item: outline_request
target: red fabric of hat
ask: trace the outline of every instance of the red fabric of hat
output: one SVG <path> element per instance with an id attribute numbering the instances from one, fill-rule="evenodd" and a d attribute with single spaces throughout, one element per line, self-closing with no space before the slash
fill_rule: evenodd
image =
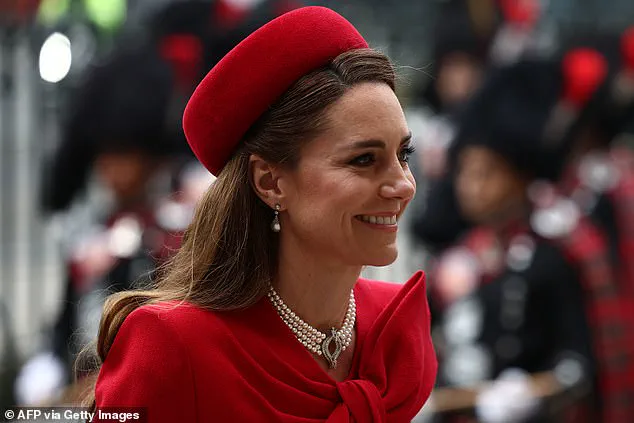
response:
<path id="1" fill-rule="evenodd" d="M 184 131 L 190 146 L 201 163 L 213 174 L 217 176 L 228 161 L 246 132 L 267 109 L 276 100 L 295 82 L 304 75 L 326 64 L 342 53 L 354 49 L 367 48 L 368 44 L 350 22 L 332 10 L 322 7 L 311 6 L 294 10 L 276 18 L 253 33 L 234 48 L 210 71 L 196 89 L 185 110 L 183 121 Z"/>

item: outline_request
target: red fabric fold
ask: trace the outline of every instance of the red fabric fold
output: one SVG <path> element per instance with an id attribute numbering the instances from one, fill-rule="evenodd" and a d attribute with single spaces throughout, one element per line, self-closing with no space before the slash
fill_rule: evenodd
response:
<path id="1" fill-rule="evenodd" d="M 163 422 L 164 410 L 176 407 L 194 408 L 189 415 L 197 415 L 196 421 L 231 422 L 273 421 L 280 422 L 409 422 L 415 416 L 429 396 L 435 380 L 437 365 L 430 334 L 430 324 L 423 272 L 418 272 L 404 286 L 360 279 L 355 288 L 357 303 L 357 340 L 351 372 L 345 381 L 337 382 L 326 373 L 283 323 L 270 303 L 265 299 L 247 310 L 228 313 L 214 313 L 189 305 L 169 309 L 152 306 L 141 307 L 126 319 L 105 362 L 98 380 L 96 395 L 98 407 L 135 406 L 148 407 L 152 421 Z M 160 385 L 146 383 L 158 378 L 174 382 Z M 161 354 L 162 344 L 169 341 L 171 345 Z M 149 358 L 139 346 L 153 352 Z M 165 389 L 170 391 L 171 401 L 166 401 Z M 193 369 L 185 375 L 181 369 Z M 152 374 L 145 381 L 144 372 Z"/>
<path id="2" fill-rule="evenodd" d="M 382 311 L 366 335 L 362 345 L 358 380 L 347 381 L 339 384 L 338 388 L 344 402 L 348 406 L 353 421 L 364 422 L 409 421 L 420 409 L 431 392 L 435 378 L 437 366 L 429 329 L 429 310 L 427 306 L 424 282 L 424 276 L 421 272 L 410 279 L 391 302 Z"/>
<path id="3" fill-rule="evenodd" d="M 382 396 L 373 382 L 362 380 L 351 380 L 338 384 L 338 390 L 342 398 L 342 403 L 329 418 L 326 422 L 347 422 L 351 421 L 364 422 L 382 422 L 386 421 L 386 411 Z M 348 411 L 344 414 L 341 414 L 340 407 Z"/>

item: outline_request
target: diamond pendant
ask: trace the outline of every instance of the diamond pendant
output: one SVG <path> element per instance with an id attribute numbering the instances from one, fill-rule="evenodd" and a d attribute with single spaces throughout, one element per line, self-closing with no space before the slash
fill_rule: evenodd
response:
<path id="1" fill-rule="evenodd" d="M 331 328 L 331 335 L 324 339 L 321 346 L 322 353 L 328 362 L 330 369 L 335 369 L 337 365 L 337 361 L 343 349 L 343 344 L 339 337 L 335 328 Z M 334 340 L 335 346 L 334 352 L 331 353 L 330 349 L 330 345 Z"/>

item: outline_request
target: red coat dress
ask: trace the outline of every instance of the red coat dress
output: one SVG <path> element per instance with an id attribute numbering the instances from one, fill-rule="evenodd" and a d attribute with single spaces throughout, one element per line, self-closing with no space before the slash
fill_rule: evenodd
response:
<path id="1" fill-rule="evenodd" d="M 157 305 L 143 306 L 129 315 L 121 327 L 99 375 L 96 388 L 96 407 L 147 407 L 149 422 L 392 422 L 410 422 L 430 395 L 436 376 L 437 364 L 430 334 L 430 324 L 423 272 L 417 272 L 404 286 L 360 279 L 354 288 L 357 305 L 357 338 L 351 372 L 345 381 L 337 382 L 325 372 L 284 323 L 266 297 L 248 309 L 234 312 L 210 312 L 189 304 L 173 308 Z"/>

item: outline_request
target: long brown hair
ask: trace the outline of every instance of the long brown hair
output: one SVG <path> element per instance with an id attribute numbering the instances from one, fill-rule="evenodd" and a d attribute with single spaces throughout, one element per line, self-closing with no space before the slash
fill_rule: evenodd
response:
<path id="1" fill-rule="evenodd" d="M 372 49 L 358 49 L 341 54 L 328 65 L 302 77 L 254 124 L 245 136 L 239 148 L 199 203 L 192 222 L 184 235 L 182 245 L 171 261 L 160 269 L 161 274 L 152 290 L 124 291 L 110 296 L 105 304 L 96 345 L 85 349 L 76 363 L 76 375 L 94 374 L 106 358 L 120 327 L 127 316 L 139 306 L 169 301 L 187 302 L 212 310 L 227 310 L 245 308 L 257 302 L 266 292 L 268 285 L 276 272 L 278 250 L 277 235 L 269 228 L 273 213 L 267 205 L 259 199 L 251 185 L 249 170 L 249 158 L 252 153 L 258 155 L 270 163 L 291 168 L 298 165 L 301 147 L 327 126 L 325 111 L 353 85 L 363 82 L 383 82 L 395 90 L 395 69 L 386 56 Z M 91 381 L 90 393 L 83 403 L 94 407 L 94 386 Z"/>

